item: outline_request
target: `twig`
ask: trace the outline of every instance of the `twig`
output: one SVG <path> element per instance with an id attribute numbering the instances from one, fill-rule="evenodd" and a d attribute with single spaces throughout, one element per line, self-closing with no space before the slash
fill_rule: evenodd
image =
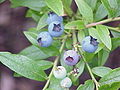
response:
<path id="1" fill-rule="evenodd" d="M 43 89 L 43 90 L 47 90 L 46 89 L 48 86 L 50 82 L 50 80 L 53 74 L 53 72 L 56 67 L 60 57 L 61 56 L 57 56 L 54 62 L 53 68 L 52 69 L 48 77 L 48 79 Z M 63 50 L 67 37 L 67 34 L 63 40 L 63 42 L 60 48 L 59 52 L 61 53 Z"/>
<path id="2" fill-rule="evenodd" d="M 117 18 L 113 18 L 107 19 L 102 21 L 89 24 L 84 27 L 89 28 L 90 28 L 90 27 L 102 24 L 107 23 L 113 21 L 119 21 L 120 19 L 120 17 L 115 17 Z"/>
<path id="3" fill-rule="evenodd" d="M 86 65 L 91 77 L 94 82 L 96 86 L 96 90 L 98 90 L 99 85 L 100 86 L 96 79 L 95 78 L 90 67 L 85 58 L 80 47 L 79 48 L 78 50 L 82 57 L 84 62 L 85 62 Z M 77 43 L 77 39 L 76 34 L 74 29 L 73 34 L 73 43 L 76 44 Z"/>
<path id="4" fill-rule="evenodd" d="M 80 49 L 79 47 L 79 52 L 81 55 L 86 65 L 91 77 L 94 82 L 96 86 L 96 90 L 100 90 L 97 88 L 100 87 L 99 83 L 98 83 L 93 74 L 91 69 L 84 56 L 82 53 L 81 47 Z"/>

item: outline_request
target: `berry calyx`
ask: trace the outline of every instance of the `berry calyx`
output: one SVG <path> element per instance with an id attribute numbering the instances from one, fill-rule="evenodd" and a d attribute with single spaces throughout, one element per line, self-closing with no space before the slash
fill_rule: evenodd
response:
<path id="1" fill-rule="evenodd" d="M 62 23 L 58 21 L 53 21 L 55 22 L 50 23 L 48 27 L 48 32 L 49 32 L 51 36 L 56 37 L 61 36 L 62 35 L 64 31 L 64 27 Z"/>

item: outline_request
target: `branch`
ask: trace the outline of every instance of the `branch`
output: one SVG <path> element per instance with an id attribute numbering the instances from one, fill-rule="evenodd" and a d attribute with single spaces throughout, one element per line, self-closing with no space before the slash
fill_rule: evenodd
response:
<path id="1" fill-rule="evenodd" d="M 89 24 L 84 27 L 89 28 L 90 28 L 90 27 L 102 24 L 107 23 L 113 21 L 119 21 L 120 19 L 120 17 L 115 17 L 117 18 L 113 18 L 107 19 L 102 21 Z"/>
<path id="2" fill-rule="evenodd" d="M 53 68 L 52 69 L 48 77 L 48 79 L 43 89 L 43 90 L 47 90 L 46 89 L 48 86 L 50 82 L 50 80 L 53 74 L 53 72 L 56 67 L 60 57 L 61 56 L 57 56 L 54 62 Z M 60 48 L 59 52 L 62 53 L 64 46 L 67 38 L 67 34 L 63 40 L 63 42 Z"/>

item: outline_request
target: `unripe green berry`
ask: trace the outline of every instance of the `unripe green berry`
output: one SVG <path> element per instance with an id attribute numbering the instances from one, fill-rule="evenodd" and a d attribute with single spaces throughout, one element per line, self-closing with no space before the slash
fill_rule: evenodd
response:
<path id="1" fill-rule="evenodd" d="M 63 66 L 59 66 L 57 67 L 56 67 L 54 71 L 53 72 L 53 73 L 55 77 L 55 78 L 60 79 L 61 79 L 65 78 L 67 73 L 65 68 Z"/>
<path id="2" fill-rule="evenodd" d="M 72 86 L 72 82 L 70 78 L 67 77 L 63 79 L 60 83 L 61 87 L 66 88 L 70 88 Z"/>

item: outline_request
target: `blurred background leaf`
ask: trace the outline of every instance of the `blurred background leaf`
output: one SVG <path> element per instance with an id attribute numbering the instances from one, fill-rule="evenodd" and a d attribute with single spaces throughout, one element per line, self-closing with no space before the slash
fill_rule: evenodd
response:
<path id="1" fill-rule="evenodd" d="M 23 6 L 27 7 L 36 11 L 40 11 L 42 7 L 45 7 L 46 5 L 44 1 L 45 0 L 33 0 L 35 1 L 31 0 L 10 0 L 12 4 L 12 7 L 16 8 L 17 7 Z"/>

